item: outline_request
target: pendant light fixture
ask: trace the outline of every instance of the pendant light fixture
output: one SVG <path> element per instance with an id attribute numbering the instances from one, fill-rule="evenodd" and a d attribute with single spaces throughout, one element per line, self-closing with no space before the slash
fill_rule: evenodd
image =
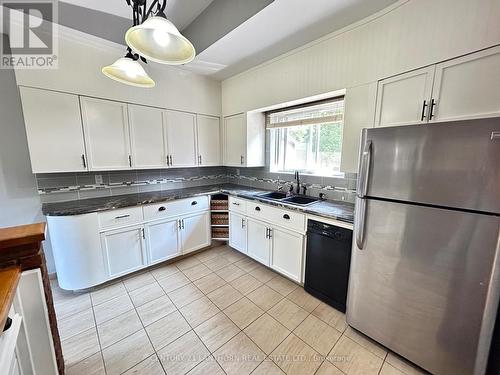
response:
<path id="1" fill-rule="evenodd" d="M 185 64 L 193 60 L 196 54 L 193 44 L 180 33 L 173 23 L 168 20 L 165 15 L 166 0 L 153 0 L 148 9 L 147 0 L 125 0 L 133 10 L 133 26 L 126 32 L 125 40 L 129 48 L 126 56 L 117 60 L 114 64 L 105 67 L 101 70 L 105 75 L 120 82 L 140 87 L 153 87 L 155 84 L 139 63 L 139 58 L 146 63 L 146 59 L 164 64 L 176 65 Z"/>
<path id="2" fill-rule="evenodd" d="M 125 56 L 125 57 L 120 58 L 111 65 L 102 68 L 102 73 L 108 77 L 119 82 L 137 87 L 150 88 L 155 86 L 155 82 L 152 80 L 138 61 L 140 55 L 134 54 L 133 55 L 129 47 Z"/>

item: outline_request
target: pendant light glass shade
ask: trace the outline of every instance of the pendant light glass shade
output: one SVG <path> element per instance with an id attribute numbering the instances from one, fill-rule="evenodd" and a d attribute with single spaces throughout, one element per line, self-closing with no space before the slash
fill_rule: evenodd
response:
<path id="1" fill-rule="evenodd" d="M 138 87 L 150 88 L 155 86 L 155 82 L 150 78 L 139 62 L 128 57 L 119 58 L 114 64 L 102 68 L 102 73 L 108 77 L 119 82 Z"/>
<path id="2" fill-rule="evenodd" d="M 134 26 L 127 31 L 125 38 L 127 45 L 135 51 L 149 60 L 165 64 L 175 65 L 184 64 L 192 61 L 196 54 L 194 47 L 189 40 L 182 35 L 175 26 L 175 25 L 162 16 L 154 16 L 147 19 L 140 25 Z"/>

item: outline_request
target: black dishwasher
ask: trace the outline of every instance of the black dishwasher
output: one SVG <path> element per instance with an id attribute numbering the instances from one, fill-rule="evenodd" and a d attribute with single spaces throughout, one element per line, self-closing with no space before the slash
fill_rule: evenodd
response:
<path id="1" fill-rule="evenodd" d="M 305 278 L 304 287 L 306 291 L 340 311 L 345 313 L 352 243 L 352 230 L 311 220 L 308 221 Z"/>

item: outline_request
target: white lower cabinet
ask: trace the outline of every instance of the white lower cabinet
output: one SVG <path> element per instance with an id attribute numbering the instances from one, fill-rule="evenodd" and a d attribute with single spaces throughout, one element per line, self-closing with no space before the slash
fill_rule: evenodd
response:
<path id="1" fill-rule="evenodd" d="M 188 216 L 184 216 L 181 220 L 181 235 L 182 253 L 186 254 L 204 247 L 209 246 L 211 242 L 210 225 L 210 217 L 208 211 Z"/>
<path id="2" fill-rule="evenodd" d="M 270 264 L 270 253 L 271 243 L 269 239 L 269 226 L 264 223 L 252 220 L 253 219 L 247 219 L 247 254 L 264 265 L 269 266 Z"/>
<path id="3" fill-rule="evenodd" d="M 142 226 L 136 226 L 108 231 L 101 234 L 101 245 L 110 277 L 115 277 L 129 273 L 139 269 L 147 265 L 147 261 L 145 252 L 144 229 Z"/>
<path id="4" fill-rule="evenodd" d="M 154 264 L 174 257 L 180 255 L 179 232 L 179 220 L 175 219 L 170 219 L 161 221 L 149 223 L 145 225 L 146 247 L 148 256 L 149 264 Z"/>
<path id="5" fill-rule="evenodd" d="M 230 205 L 229 223 L 230 227 L 229 240 L 229 246 L 246 254 L 254 259 L 293 280 L 299 282 L 303 282 L 303 271 L 305 220 L 304 214 L 289 210 L 278 208 L 258 202 L 238 199 L 239 205 L 235 206 Z M 246 207 L 246 215 L 241 212 L 241 207 Z M 230 200 L 235 201 L 234 197 Z"/>
<path id="6" fill-rule="evenodd" d="M 247 220 L 244 216 L 231 212 L 230 211 L 229 218 L 229 223 L 230 227 L 229 230 L 229 245 L 239 251 L 246 254 L 247 252 Z"/>
<path id="7" fill-rule="evenodd" d="M 277 271 L 294 280 L 300 282 L 301 280 L 303 253 L 304 236 L 300 234 L 285 230 L 276 228 L 272 228 L 271 231 L 272 248 L 271 255 L 271 262 L 270 266 Z"/>

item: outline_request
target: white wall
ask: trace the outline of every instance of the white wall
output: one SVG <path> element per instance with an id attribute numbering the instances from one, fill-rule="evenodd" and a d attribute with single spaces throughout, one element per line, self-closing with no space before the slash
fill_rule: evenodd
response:
<path id="1" fill-rule="evenodd" d="M 41 212 L 41 205 L 34 176 L 31 171 L 28 149 L 19 93 L 16 83 L 14 71 L 10 69 L 0 69 L 0 201 L 0 227 L 6 227 L 46 221 Z M 49 273 L 56 272 L 50 247 L 47 240 L 44 244 Z M 8 43 L 7 37 L 0 33 L 4 43 Z"/>
<path id="2" fill-rule="evenodd" d="M 171 109 L 219 116 L 221 111 L 221 83 L 212 79 L 180 68 L 149 62 L 144 66 L 148 73 L 156 81 L 156 87 L 149 89 L 132 87 L 114 81 L 104 76 L 101 72 L 102 67 L 111 64 L 118 58 L 125 54 L 125 48 L 114 43 L 60 26 L 58 42 L 58 69 L 52 70 L 16 70 L 16 77 L 19 85 L 30 86 L 140 104 L 151 105 Z"/>
<path id="3" fill-rule="evenodd" d="M 344 88 L 349 88 L 376 81 L 383 78 L 495 45 L 500 43 L 500 0 L 403 0 L 370 18 L 320 39 L 307 45 L 226 80 L 222 84 L 222 109 L 224 116 L 264 107 Z"/>

